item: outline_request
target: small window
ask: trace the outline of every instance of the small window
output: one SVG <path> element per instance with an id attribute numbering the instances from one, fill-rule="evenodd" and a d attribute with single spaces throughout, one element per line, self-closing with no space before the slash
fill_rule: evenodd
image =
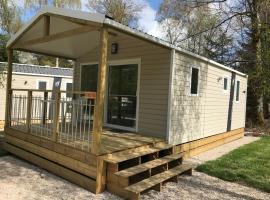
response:
<path id="1" fill-rule="evenodd" d="M 47 88 L 47 82 L 45 81 L 39 81 L 38 84 L 38 89 L 41 90 L 46 90 Z"/>
<path id="2" fill-rule="evenodd" d="M 199 76 L 199 69 L 194 67 L 192 67 L 191 72 L 191 82 L 190 93 L 193 95 L 197 95 L 198 93 Z"/>
<path id="3" fill-rule="evenodd" d="M 240 95 L 240 81 L 237 81 L 236 84 L 236 101 L 239 101 Z"/>
<path id="4" fill-rule="evenodd" d="M 224 77 L 223 86 L 223 88 L 226 92 L 228 89 L 228 78 L 226 77 Z"/>
<path id="5" fill-rule="evenodd" d="M 72 93 L 71 93 L 73 89 L 73 84 L 71 83 L 66 83 L 66 92 L 67 90 L 66 97 L 68 98 L 72 98 Z"/>

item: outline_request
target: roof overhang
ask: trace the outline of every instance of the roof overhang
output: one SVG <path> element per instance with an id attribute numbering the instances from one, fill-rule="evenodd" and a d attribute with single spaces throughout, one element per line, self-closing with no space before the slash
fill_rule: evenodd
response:
<path id="1" fill-rule="evenodd" d="M 8 41 L 7 48 L 29 52 L 42 54 L 50 56 L 62 57 L 69 59 L 75 59 L 85 54 L 98 46 L 99 38 L 99 30 L 103 25 L 106 16 L 98 13 L 90 13 L 51 7 L 47 7 L 43 9 L 36 15 Z"/>
<path id="2" fill-rule="evenodd" d="M 84 12 L 52 7 L 47 7 L 43 9 L 34 17 L 8 41 L 7 48 L 29 52 L 42 54 L 50 56 L 60 57 L 74 60 L 90 52 L 99 47 L 99 29 L 103 26 L 107 26 L 112 30 L 117 31 L 134 36 L 163 47 L 174 50 L 227 70 L 234 72 L 242 76 L 246 76 L 245 74 L 204 57 L 182 49 L 163 40 L 119 23 L 105 16 L 104 14 Z M 50 30 L 48 36 L 46 28 Z M 111 36 L 116 36 L 112 32 Z"/>

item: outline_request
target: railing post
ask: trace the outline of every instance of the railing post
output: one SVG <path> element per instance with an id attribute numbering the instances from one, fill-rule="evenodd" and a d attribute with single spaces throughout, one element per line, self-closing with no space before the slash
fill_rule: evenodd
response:
<path id="1" fill-rule="evenodd" d="M 56 91 L 58 92 L 55 93 L 55 100 L 54 109 L 53 126 L 53 136 L 52 134 L 53 138 L 52 137 L 53 141 L 57 142 L 58 138 L 59 128 L 59 120 L 60 106 L 61 92 Z"/>
<path id="2" fill-rule="evenodd" d="M 43 110 L 42 115 L 43 113 L 42 118 L 42 124 L 45 125 L 46 123 L 47 111 L 47 107 L 48 93 L 46 90 L 44 93 L 44 97 Z"/>
<path id="3" fill-rule="evenodd" d="M 31 131 L 31 121 L 32 105 L 32 91 L 29 90 L 28 92 L 27 105 L 27 117 L 26 121 L 27 129 L 27 133 L 30 133 Z"/>
<path id="4" fill-rule="evenodd" d="M 12 96 L 12 89 L 11 91 L 12 83 L 12 77 L 13 59 L 13 51 L 12 49 L 8 49 L 8 61 L 7 76 L 6 93 L 6 99 L 5 116 L 5 127 L 10 127 L 11 123 L 11 114 Z"/>

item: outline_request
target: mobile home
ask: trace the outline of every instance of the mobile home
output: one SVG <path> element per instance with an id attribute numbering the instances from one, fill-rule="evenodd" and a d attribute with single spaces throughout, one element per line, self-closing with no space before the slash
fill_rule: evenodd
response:
<path id="1" fill-rule="evenodd" d="M 9 63 L 7 85 L 7 98 L 13 106 L 6 105 L 7 111 L 5 129 L 7 150 L 70 180 L 95 193 L 100 193 L 106 189 L 123 197 L 137 199 L 143 191 L 151 188 L 159 190 L 162 182 L 173 179 L 183 172 L 190 172 L 191 167 L 182 163 L 182 158 L 194 155 L 211 148 L 242 137 L 244 132 L 247 85 L 247 75 L 203 57 L 184 50 L 155 37 L 121 24 L 101 14 L 50 8 L 44 8 L 28 24 L 12 37 L 8 43 Z M 61 92 L 45 91 L 26 91 L 27 106 L 25 107 L 26 117 L 17 119 L 15 110 L 19 108 L 14 98 L 15 88 L 11 88 L 12 76 L 12 50 L 18 50 L 71 59 L 75 61 L 72 99 L 68 100 L 60 98 Z M 45 112 L 41 112 L 42 122 L 30 120 L 34 113 L 32 107 L 36 92 L 41 92 L 47 95 L 39 99 L 42 110 L 49 99 L 54 108 L 54 120 L 49 120 Z M 69 112 L 69 115 L 58 113 Z"/>
<path id="2" fill-rule="evenodd" d="M 38 65 L 13 63 L 13 67 L 12 78 L 13 76 L 12 86 L 13 88 L 22 89 L 32 89 L 36 90 L 40 89 L 51 90 L 54 88 L 54 84 L 56 81 L 60 81 L 60 90 L 72 90 L 73 86 L 72 84 L 73 78 L 73 69 L 57 67 L 42 66 Z M 3 74 L 3 82 L 0 88 L 0 129 L 4 128 L 5 115 L 6 95 L 5 82 L 6 72 L 5 70 L 7 66 L 7 62 L 0 62 L 0 70 Z"/>

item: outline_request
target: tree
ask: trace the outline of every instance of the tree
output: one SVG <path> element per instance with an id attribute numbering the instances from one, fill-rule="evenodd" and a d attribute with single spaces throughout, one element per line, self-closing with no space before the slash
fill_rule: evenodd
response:
<path id="1" fill-rule="evenodd" d="M 118 22 L 119 22 L 126 25 L 130 25 L 134 27 L 137 26 L 138 15 L 141 10 L 144 9 L 142 5 L 134 1 L 124 0 L 89 0 L 87 6 L 91 11 L 94 10 L 100 13 L 106 14 L 107 16 L 111 17 Z"/>
<path id="2" fill-rule="evenodd" d="M 24 0 L 24 4 L 25 8 L 29 8 L 34 10 L 36 11 L 40 9 L 45 6 L 52 6 L 60 8 L 79 9 L 81 8 L 81 0 Z M 65 67 L 72 67 L 74 63 L 71 61 L 63 59 L 56 58 L 48 56 L 40 55 L 35 55 L 37 62 L 36 64 L 43 65 L 55 66 L 58 67 L 58 66 Z"/>
<path id="3" fill-rule="evenodd" d="M 36 11 L 45 6 L 52 6 L 60 8 L 78 9 L 82 8 L 81 7 L 81 0 L 24 0 L 24 5 L 27 9 L 28 8 L 32 9 Z"/>
<path id="4" fill-rule="evenodd" d="M 212 32 L 216 33 L 217 30 L 229 30 L 234 39 L 233 48 L 233 53 L 243 51 L 238 55 L 248 53 L 251 57 L 247 58 L 254 61 L 248 63 L 249 69 L 245 71 L 249 74 L 248 93 L 248 102 L 250 96 L 254 97 L 256 104 L 256 106 L 253 106 L 252 112 L 256 123 L 264 123 L 263 110 L 263 99 L 269 89 L 269 77 L 270 71 L 264 64 L 264 55 L 262 41 L 262 12 L 269 13 L 270 0 L 236 0 L 228 3 L 226 0 L 191 1 L 187 0 L 164 0 L 164 2 L 170 1 L 173 8 L 170 10 L 177 10 L 178 6 L 182 4 L 189 7 L 191 9 L 198 9 L 207 6 L 214 10 L 208 13 L 210 16 L 213 12 L 219 19 L 214 23 L 201 29 L 197 29 L 192 33 L 188 34 L 186 37 L 179 41 L 180 43 L 192 40 L 194 41 L 196 37 L 201 38 L 205 33 Z M 230 66 L 233 67 L 243 68 L 243 65 L 239 64 L 245 62 L 242 57 L 230 56 Z M 247 52 L 247 49 L 241 49 L 246 46 L 252 52 Z M 249 45 L 243 45 L 243 44 L 249 41 Z M 179 16 L 176 11 L 174 16 Z M 239 40 L 241 41 L 242 45 L 239 46 Z"/>
<path id="5" fill-rule="evenodd" d="M 9 34 L 15 33 L 21 27 L 22 23 L 20 16 L 20 11 L 13 1 L 4 0 L 0 0 L 0 24 L 1 28 L 0 28 L 2 33 Z"/>
<path id="6" fill-rule="evenodd" d="M 0 51 L 0 61 L 5 62 L 7 61 L 7 57 L 6 46 L 7 42 L 9 39 L 11 34 L 15 33 L 20 27 L 22 23 L 20 18 L 19 15 L 19 10 L 13 2 L 13 1 L 4 0 L 0 0 Z M 4 72 L 6 70 L 5 66 L 0 66 L 0 87 L 3 87 L 5 79 L 5 75 Z M 18 61 L 18 52 L 14 52 L 14 62 Z"/>
<path id="7" fill-rule="evenodd" d="M 226 63 L 228 59 L 229 55 L 229 47 L 232 43 L 232 39 L 228 36 L 227 32 L 226 27 L 221 26 L 216 29 L 210 29 L 219 22 L 220 16 L 212 11 L 212 8 L 207 4 L 196 6 L 195 2 L 187 1 L 164 0 L 159 10 L 158 15 L 158 19 L 161 23 L 165 33 L 166 33 L 166 39 L 175 45 L 190 51 L 194 53 L 202 55 L 222 63 Z M 203 31 L 208 28 L 209 30 L 197 35 L 196 33 Z"/>

